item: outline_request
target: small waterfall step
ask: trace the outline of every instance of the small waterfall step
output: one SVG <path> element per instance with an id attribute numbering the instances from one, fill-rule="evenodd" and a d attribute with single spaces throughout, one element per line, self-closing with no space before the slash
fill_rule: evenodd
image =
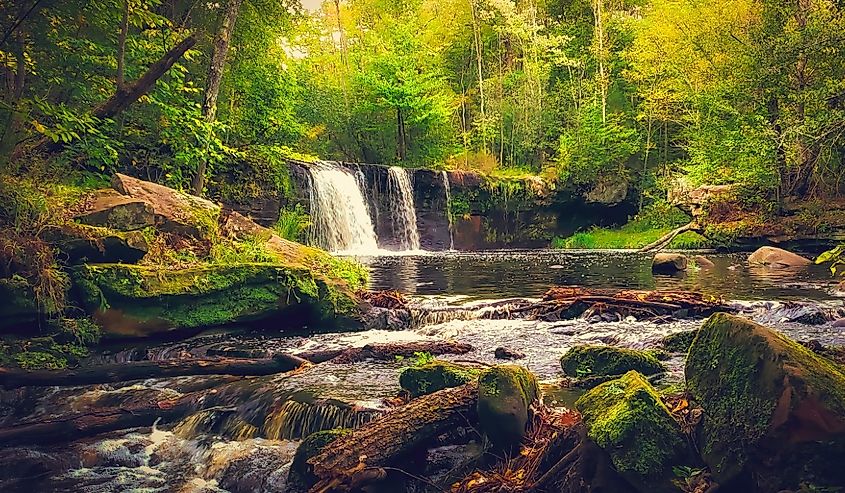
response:
<path id="1" fill-rule="evenodd" d="M 388 196 L 393 208 L 393 231 L 399 242 L 401 249 L 415 251 L 421 249 L 416 213 L 413 190 L 408 171 L 402 167 L 392 166 L 388 168 Z"/>

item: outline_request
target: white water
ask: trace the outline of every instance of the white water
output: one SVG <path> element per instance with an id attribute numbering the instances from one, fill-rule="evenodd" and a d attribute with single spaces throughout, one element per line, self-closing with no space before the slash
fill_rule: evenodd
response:
<path id="1" fill-rule="evenodd" d="M 332 252 L 370 253 L 378 250 L 377 238 L 366 200 L 355 174 L 345 168 L 327 163 L 316 163 L 308 167 L 311 177 L 310 198 L 312 223 L 310 234 L 312 243 Z"/>
<path id="2" fill-rule="evenodd" d="M 402 250 L 420 250 L 420 237 L 417 227 L 416 212 L 413 197 L 413 190 L 407 170 L 393 166 L 388 169 L 388 196 L 392 203 L 394 233 L 398 239 Z"/>
<path id="3" fill-rule="evenodd" d="M 450 183 L 448 178 L 448 174 L 445 170 L 441 171 L 441 175 L 445 192 L 445 198 L 446 202 L 445 207 L 445 214 L 448 221 L 449 235 L 450 244 L 449 249 L 450 251 L 454 251 L 453 222 L 453 220 L 450 208 L 451 200 L 451 194 Z"/>

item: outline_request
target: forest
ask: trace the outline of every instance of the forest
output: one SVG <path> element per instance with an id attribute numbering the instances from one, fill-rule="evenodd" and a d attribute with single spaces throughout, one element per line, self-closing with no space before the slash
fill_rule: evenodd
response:
<path id="1" fill-rule="evenodd" d="M 0 486 L 4 492 L 355 493 L 359 492 L 458 493 L 823 493 L 845 491 L 845 93 L 845 2 L 834 0 L 4 0 L 0 2 Z"/>

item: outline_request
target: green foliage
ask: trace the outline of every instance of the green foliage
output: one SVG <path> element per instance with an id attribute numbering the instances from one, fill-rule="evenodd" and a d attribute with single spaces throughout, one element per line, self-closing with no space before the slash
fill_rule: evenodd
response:
<path id="1" fill-rule="evenodd" d="M 845 245 L 840 245 L 832 249 L 824 252 L 817 257 L 815 261 L 816 264 L 828 264 L 832 274 L 836 275 L 841 265 L 845 265 Z"/>
<path id="2" fill-rule="evenodd" d="M 292 207 L 282 208 L 279 214 L 279 219 L 273 227 L 273 229 L 280 237 L 293 241 L 304 241 L 304 236 L 311 224 L 310 217 L 305 211 L 304 207 L 298 203 Z"/>

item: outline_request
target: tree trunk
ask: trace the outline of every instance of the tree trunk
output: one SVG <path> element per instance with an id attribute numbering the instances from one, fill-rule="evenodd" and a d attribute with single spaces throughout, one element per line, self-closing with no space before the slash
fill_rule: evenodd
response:
<path id="1" fill-rule="evenodd" d="M 480 109 L 480 113 L 482 121 L 486 120 L 485 99 L 483 81 L 483 67 L 482 48 L 481 31 L 476 10 L 475 0 L 469 0 L 471 9 L 471 15 L 473 31 L 473 37 L 476 56 Z M 483 135 L 483 144 L 486 149 L 486 136 Z"/>
<path id="2" fill-rule="evenodd" d="M 317 456 L 309 460 L 319 481 L 310 491 L 321 492 L 349 491 L 359 487 L 369 480 L 383 476 L 373 473 L 406 457 L 408 453 L 430 446 L 442 433 L 472 422 L 478 397 L 477 383 L 471 383 L 460 387 L 446 389 L 418 398 L 403 406 L 387 413 L 350 434 L 339 438 Z"/>
<path id="3" fill-rule="evenodd" d="M 606 73 L 605 60 L 605 39 L 603 19 L 603 0 L 595 0 L 593 5 L 595 24 L 595 34 L 597 45 L 597 59 L 599 71 L 599 85 L 602 114 L 602 122 L 606 124 L 607 110 L 608 78 Z"/>
<path id="4" fill-rule="evenodd" d="M 129 0 L 124 0 L 122 16 L 119 35 L 118 37 L 117 58 L 117 63 L 116 86 L 117 92 L 122 92 L 125 88 L 125 48 L 128 31 L 129 9 Z"/>
<path id="5" fill-rule="evenodd" d="M 217 101 L 231 38 L 240 8 L 243 0 L 230 0 L 216 36 L 209 69 L 207 85 L 202 106 L 202 115 L 207 122 L 214 122 L 216 117 Z M 200 163 L 192 185 L 194 195 L 201 196 L 204 187 L 207 164 L 207 159 L 202 159 Z"/>
<path id="6" fill-rule="evenodd" d="M 402 113 L 401 108 L 397 107 L 397 156 L 400 161 L 405 161 L 407 152 L 404 121 Z"/>
<path id="7" fill-rule="evenodd" d="M 204 375 L 262 376 L 290 371 L 310 362 L 296 356 L 280 353 L 270 358 L 258 359 L 215 358 L 161 361 L 143 361 L 87 367 L 71 370 L 42 370 L 32 371 L 0 368 L 0 386 L 10 389 L 28 386 L 70 386 L 122 382 L 135 380 L 181 376 Z"/>

